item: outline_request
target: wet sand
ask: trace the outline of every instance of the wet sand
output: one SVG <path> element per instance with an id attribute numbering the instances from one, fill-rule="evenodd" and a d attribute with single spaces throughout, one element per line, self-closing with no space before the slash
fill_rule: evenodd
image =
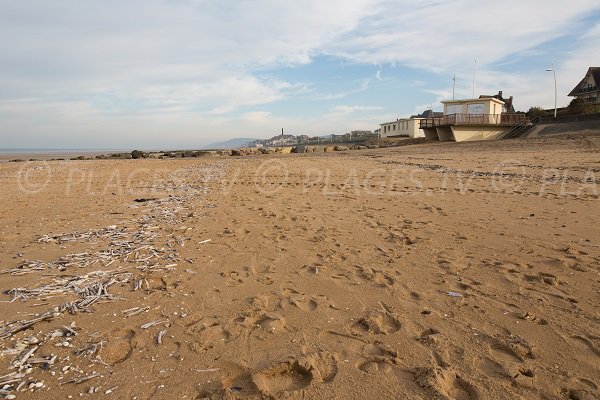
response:
<path id="1" fill-rule="evenodd" d="M 212 158 L 208 159 L 78 161 L 0 164 L 0 252 L 2 304 L 0 311 L 0 375 L 21 372 L 1 379 L 16 398 L 76 398 L 89 392 L 126 399 L 220 398 L 361 399 L 369 398 L 454 399 L 590 399 L 600 397 L 600 276 L 600 148 L 595 136 L 518 141 L 413 145 L 399 148 L 312 154 Z"/>

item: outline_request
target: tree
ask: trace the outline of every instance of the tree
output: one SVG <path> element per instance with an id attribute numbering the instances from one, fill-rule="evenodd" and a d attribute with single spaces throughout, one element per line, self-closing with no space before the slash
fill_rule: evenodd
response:
<path id="1" fill-rule="evenodd" d="M 573 115 L 584 114 L 591 112 L 592 107 L 583 100 L 584 99 L 578 98 L 574 98 L 570 103 L 567 108 L 569 114 Z"/>
<path id="2" fill-rule="evenodd" d="M 526 115 L 530 118 L 543 117 L 547 115 L 546 111 L 541 107 L 535 106 L 533 106 L 527 111 Z"/>

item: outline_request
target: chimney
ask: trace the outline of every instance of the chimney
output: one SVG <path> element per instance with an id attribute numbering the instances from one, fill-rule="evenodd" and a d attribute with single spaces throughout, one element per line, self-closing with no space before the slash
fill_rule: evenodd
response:
<path id="1" fill-rule="evenodd" d="M 499 97 L 502 98 L 503 91 L 500 90 L 498 94 Z"/>

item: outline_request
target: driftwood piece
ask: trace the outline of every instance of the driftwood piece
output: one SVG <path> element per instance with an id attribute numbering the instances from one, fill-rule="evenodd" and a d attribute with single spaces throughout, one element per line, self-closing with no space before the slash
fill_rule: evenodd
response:
<path id="1" fill-rule="evenodd" d="M 73 383 L 74 384 L 79 384 L 87 381 L 94 378 L 101 376 L 101 374 L 97 373 L 93 373 L 93 374 L 81 376 L 65 381 L 59 384 L 61 385 Z"/>

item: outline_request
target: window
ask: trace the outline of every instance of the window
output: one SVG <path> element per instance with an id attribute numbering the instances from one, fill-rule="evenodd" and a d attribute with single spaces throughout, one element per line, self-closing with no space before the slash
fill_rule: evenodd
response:
<path id="1" fill-rule="evenodd" d="M 485 107 L 483 103 L 473 103 L 467 105 L 467 112 L 468 114 L 472 114 L 479 115 L 484 114 Z"/>

